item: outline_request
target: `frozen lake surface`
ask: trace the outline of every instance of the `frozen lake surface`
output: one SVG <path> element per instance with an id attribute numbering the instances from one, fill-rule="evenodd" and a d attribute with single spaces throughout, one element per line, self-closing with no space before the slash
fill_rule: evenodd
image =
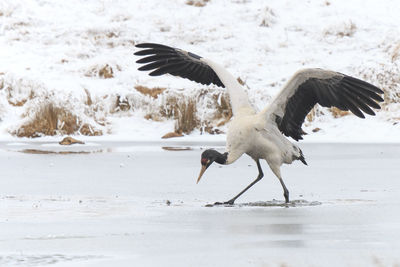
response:
<path id="1" fill-rule="evenodd" d="M 54 143 L 30 143 L 0 143 L 1 178 L 0 183 L 0 266 L 245 266 L 400 266 L 400 144 L 300 144 L 308 162 L 309 167 L 296 163 L 282 168 L 283 178 L 290 192 L 292 202 L 288 208 L 284 206 L 281 186 L 266 164 L 262 163 L 265 177 L 237 201 L 234 207 L 204 207 L 209 203 L 228 200 L 253 180 L 257 174 L 255 163 L 246 155 L 231 166 L 212 165 L 206 172 L 199 184 L 195 184 L 200 167 L 200 144 L 169 143 L 167 149 L 156 143 L 95 143 L 64 148 Z M 222 144 L 216 143 L 204 147 L 212 147 L 223 150 Z"/>

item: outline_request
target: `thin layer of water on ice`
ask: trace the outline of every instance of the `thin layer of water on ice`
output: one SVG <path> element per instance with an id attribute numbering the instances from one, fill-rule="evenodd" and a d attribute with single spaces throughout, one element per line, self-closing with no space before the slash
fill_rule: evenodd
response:
<path id="1" fill-rule="evenodd" d="M 318 201 L 309 201 L 302 199 L 292 200 L 288 202 L 290 203 L 285 203 L 284 201 L 280 201 L 273 199 L 275 200 L 267 201 L 261 201 L 244 203 L 240 204 L 240 206 L 259 207 L 303 207 L 321 205 L 322 203 Z"/>

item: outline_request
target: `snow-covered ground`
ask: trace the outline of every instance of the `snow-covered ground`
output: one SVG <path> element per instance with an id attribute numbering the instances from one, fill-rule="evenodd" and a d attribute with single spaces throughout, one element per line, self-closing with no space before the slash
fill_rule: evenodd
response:
<path id="1" fill-rule="evenodd" d="M 297 69 L 308 67 L 317 67 L 330 69 L 363 78 L 385 89 L 387 102 L 377 116 L 361 120 L 351 116 L 336 119 L 326 111 L 304 127 L 308 133 L 305 141 L 400 142 L 400 110 L 398 101 L 400 74 L 400 20 L 398 4 L 395 0 L 376 1 L 372 0 L 331 1 L 327 0 L 297 1 L 284 1 L 210 0 L 202 7 L 187 4 L 186 0 L 145 1 L 137 0 L 128 1 L 120 0 L 86 1 L 81 0 L 55 1 L 14 0 L 0 2 L 0 139 L 13 140 L 12 134 L 32 118 L 44 103 L 51 103 L 69 110 L 83 123 L 103 132 L 102 140 L 157 140 L 164 134 L 173 130 L 175 122 L 165 119 L 159 122 L 144 119 L 144 115 L 157 111 L 168 95 L 176 92 L 190 96 L 206 88 L 189 81 L 168 76 L 152 78 L 138 71 L 133 54 L 135 42 L 156 42 L 182 48 L 213 59 L 221 63 L 235 75 L 245 81 L 250 100 L 257 109 L 262 108 Z M 143 95 L 133 88 L 138 85 L 167 88 L 166 93 L 157 100 Z M 197 106 L 200 119 L 212 113 L 203 100 Z M 113 69 L 113 78 L 105 79 L 98 75 L 99 71 L 107 65 Z M 120 111 L 115 107 L 117 99 L 126 100 L 131 106 L 130 110 Z M 189 139 L 209 139 L 222 140 L 223 136 L 200 137 L 196 130 Z M 212 85 L 207 90 L 223 92 Z M 311 131 L 317 127 L 322 129 L 315 133 Z"/>
<path id="2" fill-rule="evenodd" d="M 302 144 L 309 166 L 296 163 L 281 169 L 293 203 L 286 208 L 283 204 L 282 187 L 263 161 L 265 178 L 240 198 L 234 207 L 204 207 L 208 203 L 227 200 L 252 181 L 257 173 L 255 163 L 248 157 L 244 157 L 230 166 L 213 165 L 208 169 L 200 183 L 195 185 L 200 167 L 200 150 L 198 144 L 174 145 L 187 150 L 175 151 L 152 144 L 117 142 L 99 142 L 69 148 L 70 154 L 61 154 L 67 150 L 51 143 L 1 143 L 0 144 L 0 160 L 2 167 L 0 186 L 0 266 L 49 266 L 60 267 L 97 266 L 179 266 L 248 266 L 297 267 L 326 266 L 361 267 L 398 266 L 400 262 L 400 184 L 399 145 L 382 144 L 376 145 L 354 144 Z"/>

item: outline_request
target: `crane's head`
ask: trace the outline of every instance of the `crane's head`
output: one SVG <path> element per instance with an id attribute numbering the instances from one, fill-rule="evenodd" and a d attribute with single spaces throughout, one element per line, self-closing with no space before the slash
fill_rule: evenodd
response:
<path id="1" fill-rule="evenodd" d="M 212 149 L 206 149 L 201 155 L 201 168 L 200 173 L 197 180 L 197 184 L 199 182 L 202 176 L 206 170 L 214 161 L 220 164 L 225 164 L 226 162 L 227 157 L 228 153 L 226 153 L 222 154 Z"/>

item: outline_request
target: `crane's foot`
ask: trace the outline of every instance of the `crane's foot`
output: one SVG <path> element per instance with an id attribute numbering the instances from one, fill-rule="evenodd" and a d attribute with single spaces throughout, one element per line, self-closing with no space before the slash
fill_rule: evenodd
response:
<path id="1" fill-rule="evenodd" d="M 234 205 L 235 200 L 233 199 L 230 200 L 225 202 L 215 202 L 214 205 Z"/>
<path id="2" fill-rule="evenodd" d="M 289 194 L 288 190 L 286 190 L 284 191 L 285 203 L 289 203 Z"/>

